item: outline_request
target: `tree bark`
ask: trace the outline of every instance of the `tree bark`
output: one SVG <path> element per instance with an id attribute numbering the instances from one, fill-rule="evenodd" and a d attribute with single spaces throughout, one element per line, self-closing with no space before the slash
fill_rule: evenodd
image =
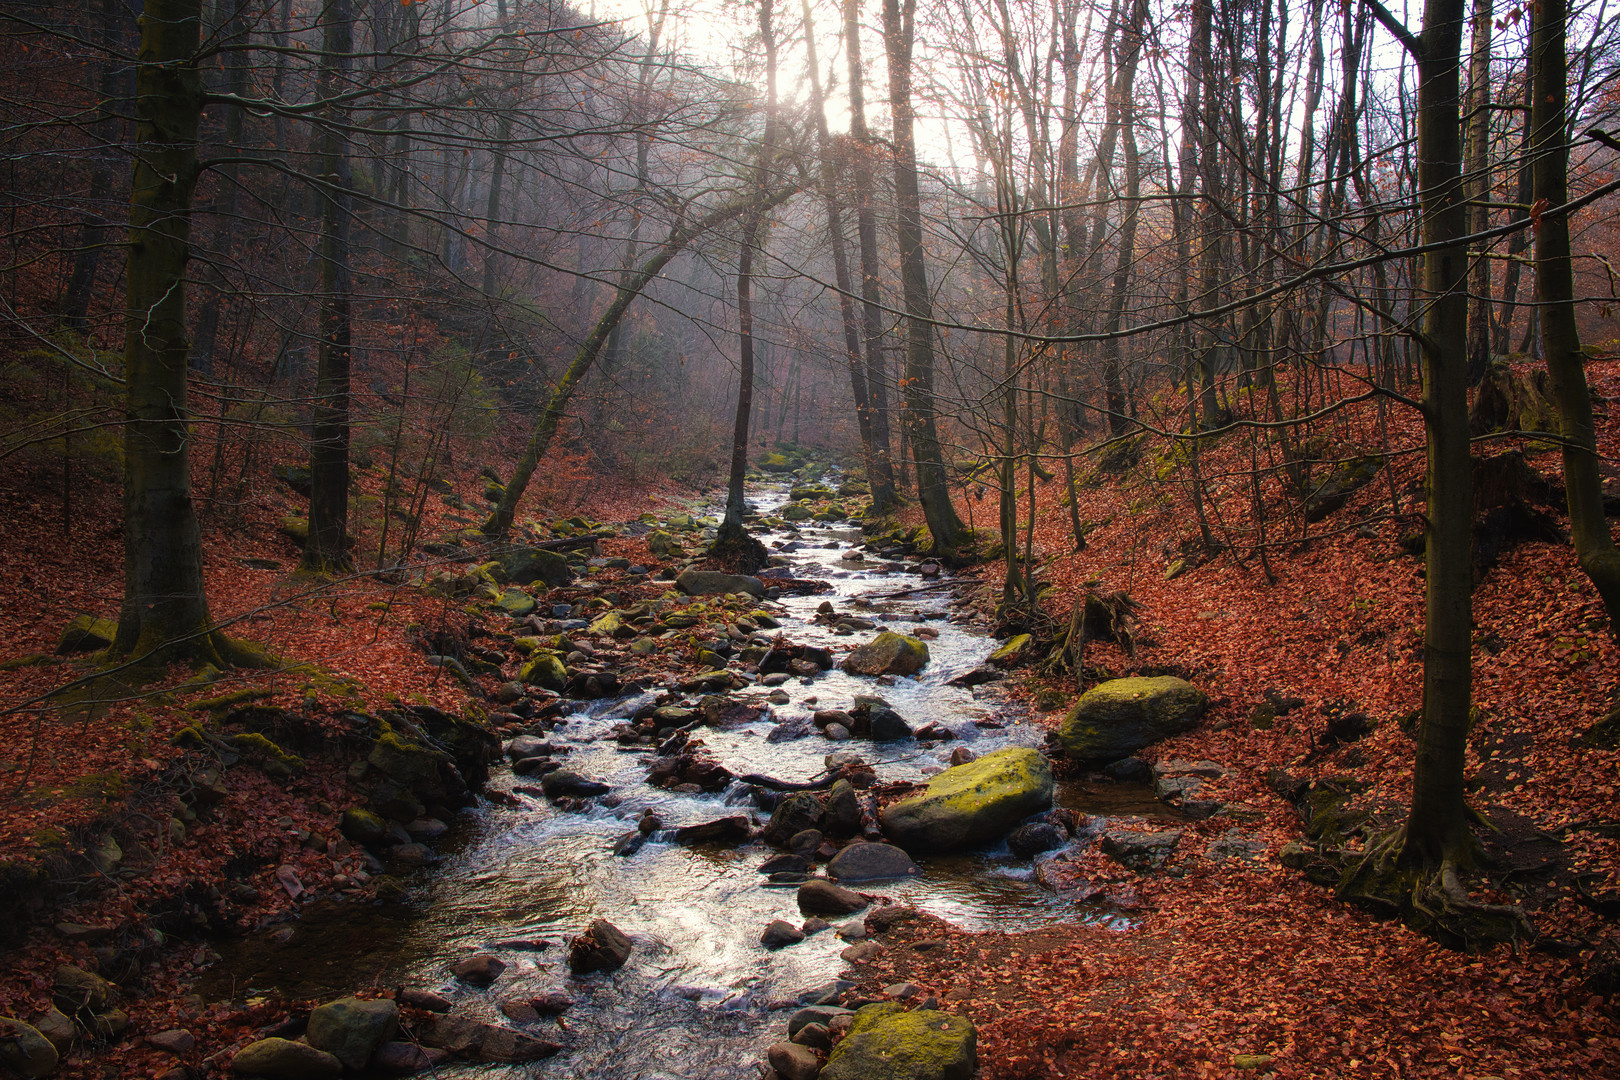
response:
<path id="1" fill-rule="evenodd" d="M 1544 216 L 1535 232 L 1535 273 L 1540 302 L 1540 330 L 1552 391 L 1561 419 L 1564 479 L 1572 539 L 1580 565 L 1603 600 L 1612 633 L 1620 624 L 1620 559 L 1604 511 L 1598 465 L 1593 409 L 1576 318 L 1568 218 L 1563 214 Z M 1568 202 L 1567 87 L 1567 0 L 1545 0 L 1531 10 L 1532 148 L 1534 196 L 1538 205 L 1556 207 Z"/>
<path id="2" fill-rule="evenodd" d="M 850 136 L 853 147 L 851 173 L 855 197 L 863 308 L 863 335 L 866 363 L 865 379 L 870 401 L 872 442 L 876 471 L 869 476 L 873 514 L 881 514 L 892 508 L 897 500 L 891 432 L 889 421 L 887 366 L 882 353 L 884 335 L 873 177 L 870 156 L 875 149 L 866 125 L 864 103 L 865 76 L 862 61 L 859 19 L 859 0 L 844 0 L 844 24 L 850 113 Z"/>
<path id="3" fill-rule="evenodd" d="M 911 98 L 911 66 L 916 0 L 883 0 L 883 20 L 888 62 L 893 134 L 898 236 L 904 303 L 908 324 L 904 385 L 907 423 L 916 470 L 919 496 L 937 555 L 955 557 L 962 525 L 952 503 L 935 414 L 934 385 L 933 312 L 924 255 L 919 183 L 914 134 L 915 119 Z"/>
<path id="4" fill-rule="evenodd" d="M 302 561 L 303 568 L 319 572 L 345 571 L 351 567 L 348 533 L 350 382 L 352 336 L 350 254 L 351 207 L 349 193 L 350 180 L 345 137 L 339 126 L 344 110 L 329 108 L 321 138 L 319 198 L 321 205 L 321 287 L 317 373 L 310 455 L 311 488 L 309 530 Z M 352 42 L 352 14 L 349 0 L 328 0 L 322 16 L 325 25 L 320 94 L 330 100 L 346 92 Z"/>
<path id="5" fill-rule="evenodd" d="M 1421 330 L 1424 411 L 1427 440 L 1426 603 L 1423 716 L 1418 738 L 1411 807 L 1400 863 L 1409 866 L 1461 865 L 1469 862 L 1473 843 L 1467 824 L 1463 784 L 1471 699 L 1471 546 L 1472 494 L 1467 392 L 1467 246 L 1459 241 L 1467 234 L 1466 190 L 1461 169 L 1460 60 L 1465 13 L 1465 0 L 1426 0 L 1418 66 L 1418 183 L 1424 244 L 1437 247 L 1425 256 L 1418 304 L 1426 311 Z"/>
<path id="6" fill-rule="evenodd" d="M 190 251 L 190 217 L 198 171 L 197 142 L 204 97 L 196 59 L 201 23 L 200 0 L 146 0 L 136 80 L 136 136 L 127 269 L 125 365 L 126 401 L 124 500 L 125 591 L 112 653 L 150 663 L 183 660 L 221 664 L 229 652 L 224 636 L 213 629 L 204 588 L 199 528 L 191 493 L 188 424 L 185 277 Z"/>
<path id="7" fill-rule="evenodd" d="M 1482 232 L 1489 226 L 1490 212 L 1485 204 L 1491 192 L 1490 133 L 1490 54 L 1493 7 L 1492 0 L 1474 0 L 1469 69 L 1466 169 L 1470 194 L 1469 227 L 1471 232 Z M 1475 245 L 1470 285 L 1470 308 L 1468 329 L 1469 385 L 1478 385 L 1485 375 L 1491 352 L 1491 272 L 1485 243 Z"/>

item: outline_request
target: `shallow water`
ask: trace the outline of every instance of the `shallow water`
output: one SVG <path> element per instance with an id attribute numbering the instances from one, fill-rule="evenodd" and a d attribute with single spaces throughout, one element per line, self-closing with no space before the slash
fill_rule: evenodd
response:
<path id="1" fill-rule="evenodd" d="M 213 997 L 270 993 L 316 998 L 369 986 L 419 985 L 440 989 L 467 1015 L 504 1023 L 497 1002 L 564 987 L 577 1001 L 559 1020 L 518 1026 L 566 1046 L 551 1060 L 524 1066 L 453 1064 L 436 1076 L 721 1079 L 755 1077 L 755 1063 L 782 1024 L 765 1016 L 768 1006 L 835 977 L 845 944 L 828 931 L 772 953 L 758 943 L 763 926 L 776 917 L 799 923 L 795 887 L 770 887 L 756 868 L 769 852 L 757 843 L 737 849 L 689 849 L 652 839 L 632 858 L 615 857 L 610 846 L 649 807 L 671 828 L 753 810 L 722 794 L 687 795 L 645 785 L 647 753 L 620 749 L 608 732 L 640 702 L 590 703 L 549 738 L 571 744 L 568 767 L 612 785 L 621 805 L 584 814 L 561 813 L 542 800 L 520 796 L 520 809 L 485 803 L 461 816 L 440 849 L 444 860 L 415 877 L 412 903 L 390 908 L 340 904 L 308 908 L 291 928 L 227 945 L 198 990 Z M 882 599 L 926 582 L 868 553 L 862 563 L 840 558 L 861 541 L 857 529 L 805 525 L 795 534 L 763 533 L 766 544 L 798 542 L 788 555 L 794 577 L 827 579 L 834 592 L 781 600 L 779 616 L 791 641 L 848 649 L 877 631 L 842 636 L 810 619 L 822 601 L 900 631 L 924 624 L 940 634 L 928 643 L 932 660 L 917 678 L 898 678 L 892 687 L 836 670 L 783 686 L 793 699 L 744 728 L 697 732 L 713 755 L 734 772 L 804 780 L 823 771 L 823 756 L 834 749 L 855 751 L 876 766 L 880 781 L 921 778 L 942 767 L 956 741 L 925 750 L 914 744 L 831 743 L 818 734 L 787 742 L 766 742 L 775 722 L 822 708 L 848 708 L 856 694 L 878 694 L 913 725 L 941 721 L 979 754 L 1008 745 L 1039 745 L 1042 733 L 1005 711 L 993 684 L 972 690 L 949 687 L 948 680 L 982 663 L 997 644 L 969 620 L 953 621 L 949 587 Z M 1108 913 L 1078 907 L 1034 884 L 1029 863 L 1002 848 L 922 860 L 923 878 L 860 888 L 895 896 L 967 929 L 1017 930 L 1079 920 L 1110 922 Z M 567 972 L 564 938 L 603 916 L 633 936 L 636 953 L 620 972 L 572 980 Z M 1112 787 L 1098 792 L 1061 784 L 1058 804 L 1112 814 L 1152 810 L 1145 792 Z M 510 965 L 491 989 L 477 990 L 449 980 L 447 966 L 471 951 L 493 951 Z M 767 513 L 785 501 L 785 490 L 755 491 L 753 504 Z M 499 789 L 526 782 L 502 770 L 490 783 Z M 764 687 L 743 693 L 764 700 Z"/>

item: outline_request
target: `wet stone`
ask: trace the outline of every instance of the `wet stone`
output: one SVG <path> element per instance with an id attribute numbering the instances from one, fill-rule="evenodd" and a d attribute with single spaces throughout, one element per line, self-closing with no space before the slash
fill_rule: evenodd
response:
<path id="1" fill-rule="evenodd" d="M 458 980 L 477 987 L 487 987 L 497 980 L 506 968 L 505 962 L 490 954 L 478 954 L 453 963 L 450 969 L 453 976 Z"/>

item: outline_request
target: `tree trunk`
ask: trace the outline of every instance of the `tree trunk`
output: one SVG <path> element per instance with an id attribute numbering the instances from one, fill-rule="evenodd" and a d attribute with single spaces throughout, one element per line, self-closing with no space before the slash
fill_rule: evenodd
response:
<path id="1" fill-rule="evenodd" d="M 349 485 L 351 322 L 350 240 L 351 217 L 348 154 L 340 124 L 346 114 L 341 108 L 328 108 L 321 138 L 320 177 L 317 193 L 321 203 L 321 290 L 317 371 L 310 455 L 311 488 L 309 530 L 302 561 L 304 568 L 319 572 L 344 571 L 351 567 L 347 529 Z M 320 94 L 330 100 L 345 92 L 352 47 L 352 16 L 349 0 L 328 0 L 323 16 L 325 27 Z"/>
<path id="2" fill-rule="evenodd" d="M 88 312 L 104 242 L 110 238 L 112 229 L 101 204 L 108 199 L 113 175 L 112 155 L 119 140 L 120 118 L 127 108 L 128 86 L 116 57 L 127 49 L 125 28 L 120 16 L 123 7 L 115 0 L 100 0 L 95 4 L 99 41 L 109 52 L 99 62 L 98 87 L 98 116 L 92 131 L 100 146 L 95 149 L 85 207 L 69 280 L 58 311 L 63 325 L 81 333 L 88 329 Z"/>
<path id="3" fill-rule="evenodd" d="M 869 476 L 873 514 L 882 514 L 893 507 L 897 499 L 888 403 L 887 367 L 883 354 L 884 335 L 873 178 L 870 157 L 874 147 L 866 126 L 864 106 L 864 70 L 862 66 L 858 0 L 844 0 L 844 20 L 850 114 L 850 136 L 854 149 L 851 171 L 855 197 L 863 308 L 863 334 L 866 362 L 865 380 L 869 396 L 873 453 L 876 471 Z"/>
<path id="4" fill-rule="evenodd" d="M 1128 287 L 1135 260 L 1135 242 L 1139 218 L 1140 162 L 1135 130 L 1134 78 L 1142 46 L 1141 31 L 1148 10 L 1145 0 L 1136 0 L 1132 6 L 1129 22 L 1119 42 L 1116 113 L 1123 147 L 1125 175 L 1125 200 L 1118 242 L 1119 250 L 1103 331 L 1108 336 L 1100 343 L 1109 414 L 1110 435 L 1122 435 L 1129 425 L 1120 372 L 1120 349 L 1117 334 L 1121 328 Z"/>
<path id="5" fill-rule="evenodd" d="M 1490 52 L 1492 29 L 1493 0 L 1474 0 L 1467 103 L 1467 146 L 1466 167 L 1471 203 L 1468 216 L 1470 232 L 1482 232 L 1489 226 L 1490 212 L 1485 204 L 1491 193 L 1490 132 Z M 1484 376 L 1490 358 L 1492 301 L 1490 261 L 1486 257 L 1486 244 L 1482 242 L 1474 247 L 1470 289 L 1470 308 L 1468 328 L 1469 381 L 1475 387 Z"/>
<path id="6" fill-rule="evenodd" d="M 861 344 L 859 321 L 855 311 L 842 208 L 836 192 L 837 176 L 825 114 L 824 99 L 815 45 L 813 16 L 810 0 L 803 0 L 807 65 L 811 86 L 810 108 L 816 129 L 822 193 L 832 257 L 852 393 L 869 485 L 876 505 L 876 487 L 879 470 L 887 466 L 886 457 L 880 462 L 873 438 L 873 412 Z M 892 477 L 885 481 L 892 487 Z"/>
<path id="7" fill-rule="evenodd" d="M 1620 624 L 1620 558 L 1605 516 L 1597 463 L 1594 417 L 1575 312 L 1568 215 L 1544 215 L 1535 231 L 1535 270 L 1538 289 L 1541 339 L 1564 439 L 1562 450 L 1565 489 L 1573 543 L 1580 565 L 1601 596 L 1613 633 Z M 1567 0 L 1545 0 L 1531 11 L 1532 147 L 1534 198 L 1540 206 L 1557 207 L 1568 201 L 1567 90 Z"/>
<path id="8" fill-rule="evenodd" d="M 212 626 L 203 581 L 199 527 L 191 494 L 187 394 L 187 352 L 184 281 L 189 257 L 190 216 L 198 169 L 197 140 L 204 97 L 195 57 L 200 37 L 200 0 L 147 0 L 137 69 L 135 166 L 131 199 L 127 272 L 125 365 L 126 401 L 124 504 L 125 591 L 112 653 L 149 662 L 190 661 L 220 664 L 229 653 L 226 640 Z"/>
<path id="9" fill-rule="evenodd" d="M 1423 400 L 1427 441 L 1426 602 L 1423 711 L 1414 772 L 1412 804 L 1400 861 L 1407 866 L 1458 866 L 1470 861 L 1472 838 L 1467 825 L 1463 783 L 1471 698 L 1471 474 L 1467 400 L 1467 246 L 1458 241 L 1467 234 L 1466 189 L 1461 171 L 1460 62 L 1465 0 L 1426 0 L 1418 70 L 1418 182 L 1424 245 L 1439 246 L 1425 256 L 1418 302 L 1426 312 L 1422 326 Z"/>
<path id="10" fill-rule="evenodd" d="M 919 183 L 914 140 L 914 116 L 911 99 L 911 61 L 916 0 L 883 0 L 883 19 L 888 61 L 893 133 L 898 242 L 908 334 L 904 382 L 906 413 L 920 498 L 936 555 L 955 556 L 962 524 L 952 504 L 935 415 L 934 388 L 933 312 L 924 256 Z"/>

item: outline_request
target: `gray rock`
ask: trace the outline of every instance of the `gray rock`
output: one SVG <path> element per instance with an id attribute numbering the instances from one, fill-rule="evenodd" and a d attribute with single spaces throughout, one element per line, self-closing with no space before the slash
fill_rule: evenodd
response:
<path id="1" fill-rule="evenodd" d="M 541 788 L 548 799 L 556 799 L 566 796 L 582 798 L 605 794 L 612 789 L 605 783 L 587 778 L 572 770 L 564 768 L 552 771 L 541 780 Z"/>
<path id="2" fill-rule="evenodd" d="M 573 1006 L 574 1000 L 569 994 L 561 990 L 552 990 L 541 993 L 530 1000 L 530 1005 L 543 1015 L 559 1015 Z"/>
<path id="3" fill-rule="evenodd" d="M 192 1050 L 196 1044 L 196 1040 L 190 1031 L 180 1028 L 164 1030 L 148 1036 L 145 1041 L 155 1048 L 177 1056 L 182 1056 Z"/>
<path id="4" fill-rule="evenodd" d="M 821 1069 L 821 1064 L 815 1053 L 808 1047 L 791 1042 L 778 1042 L 767 1049 L 767 1060 L 771 1068 L 784 1080 L 815 1080 Z"/>
<path id="5" fill-rule="evenodd" d="M 793 835 L 788 841 L 787 846 L 790 852 L 807 860 L 814 858 L 824 839 L 823 833 L 816 829 L 805 829 Z"/>
<path id="6" fill-rule="evenodd" d="M 808 1024 L 819 1024 L 830 1027 L 833 1019 L 839 1016 L 853 1016 L 853 1010 L 829 1004 L 821 1004 L 804 1007 L 794 1012 L 788 1021 L 787 1029 L 790 1039 Z"/>
<path id="7" fill-rule="evenodd" d="M 1101 849 L 1114 860 L 1131 869 L 1141 871 L 1162 869 L 1183 836 L 1182 830 L 1153 831 L 1123 827 L 1114 827 L 1106 830 L 1101 837 Z"/>
<path id="8" fill-rule="evenodd" d="M 443 1049 L 420 1047 L 410 1042 L 386 1042 L 379 1047 L 372 1059 L 372 1070 L 389 1075 L 404 1076 L 434 1069 L 450 1060 L 450 1054 Z"/>
<path id="9" fill-rule="evenodd" d="M 800 1045 L 825 1052 L 832 1047 L 832 1039 L 830 1030 L 827 1026 L 820 1024 L 808 1024 L 803 1027 L 792 1037 L 791 1041 Z"/>
<path id="10" fill-rule="evenodd" d="M 842 837 L 851 835 L 859 831 L 861 824 L 861 807 L 854 786 L 846 779 L 840 779 L 834 783 L 828 793 L 824 811 L 823 830 L 830 835 Z"/>
<path id="11" fill-rule="evenodd" d="M 808 914 L 841 915 L 850 914 L 867 906 L 869 901 L 859 894 L 821 879 L 813 879 L 802 884 L 798 891 L 797 899 L 801 912 Z"/>
<path id="12" fill-rule="evenodd" d="M 805 939 L 805 933 L 787 921 L 778 919 L 769 923 L 763 932 L 760 941 L 765 948 L 773 950 L 801 942 Z"/>
<path id="13" fill-rule="evenodd" d="M 540 581 L 553 588 L 559 588 L 572 584 L 573 572 L 565 557 L 557 553 L 538 548 L 516 547 L 496 559 L 507 579 L 518 584 L 532 584 Z"/>
<path id="14" fill-rule="evenodd" d="M 562 1048 L 558 1044 L 531 1036 L 513 1029 L 481 1022 L 460 1016 L 439 1015 L 434 1017 L 421 1036 L 423 1045 L 447 1050 L 454 1054 L 485 1062 L 520 1063 L 550 1056 Z"/>
<path id="15" fill-rule="evenodd" d="M 1107 775 L 1122 782 L 1139 783 L 1152 780 L 1152 767 L 1140 757 L 1130 756 L 1113 762 L 1105 766 L 1102 771 Z"/>
<path id="16" fill-rule="evenodd" d="M 825 817 L 824 809 L 814 794 L 809 792 L 799 792 L 787 796 L 778 803 L 769 821 L 762 831 L 761 839 L 774 846 L 783 846 L 796 834 L 809 829 L 819 829 Z"/>
<path id="17" fill-rule="evenodd" d="M 854 882 L 920 876 L 922 871 L 910 856 L 901 849 L 885 843 L 853 843 L 841 849 L 828 864 L 828 872 L 840 881 Z"/>
<path id="18" fill-rule="evenodd" d="M 691 569 L 680 573 L 676 580 L 677 588 L 689 595 L 706 595 L 744 593 L 757 597 L 764 597 L 765 585 L 757 577 Z"/>
<path id="19" fill-rule="evenodd" d="M 913 731 L 904 719 L 892 709 L 887 707 L 876 707 L 870 710 L 870 736 L 873 741 L 880 742 L 900 741 L 913 737 Z"/>
<path id="20" fill-rule="evenodd" d="M 340 819 L 340 830 L 343 836 L 349 840 L 367 847 L 378 847 L 388 835 L 387 823 L 377 815 L 360 807 L 351 807 L 343 812 Z"/>
<path id="21" fill-rule="evenodd" d="M 305 1036 L 310 1045 L 333 1055 L 349 1069 L 358 1070 L 364 1067 L 381 1044 L 392 1039 L 398 1029 L 398 1007 L 393 1001 L 384 999 L 368 1000 L 350 997 L 322 1004 L 311 1012 Z"/>
<path id="22" fill-rule="evenodd" d="M 396 993 L 396 999 L 399 1003 L 422 1009 L 429 1012 L 440 1013 L 448 1012 L 452 1006 L 452 1002 L 441 994 L 420 988 L 403 988 Z"/>
<path id="23" fill-rule="evenodd" d="M 1070 759 L 1116 761 L 1162 739 L 1194 728 L 1203 714 L 1208 700 L 1205 693 L 1180 678 L 1166 677 L 1116 679 L 1099 684 L 1081 696 L 1067 714 L 1058 732 L 1059 741 Z"/>
<path id="24" fill-rule="evenodd" d="M 1060 828 L 1048 822 L 1041 821 L 1027 823 L 1018 827 L 1007 838 L 1008 846 L 1015 855 L 1022 858 L 1028 858 L 1040 853 L 1062 846 L 1069 839 Z"/>
<path id="25" fill-rule="evenodd" d="M 693 846 L 702 845 L 735 845 L 745 842 L 750 835 L 751 829 L 747 816 L 735 815 L 708 822 L 680 827 L 674 830 L 674 840 L 677 844 Z"/>
<path id="26" fill-rule="evenodd" d="M 59 1010 L 53 1007 L 32 1025 L 53 1044 L 59 1052 L 64 1051 L 71 1045 L 77 1034 L 73 1021 Z"/>
<path id="27" fill-rule="evenodd" d="M 852 736 L 851 732 L 844 724 L 833 723 L 826 726 L 823 730 L 823 734 L 828 740 L 837 742 L 848 741 Z"/>
<path id="28" fill-rule="evenodd" d="M 506 968 L 505 962 L 490 954 L 477 954 L 451 964 L 450 970 L 453 976 L 461 981 L 477 987 L 486 987 L 495 982 Z"/>
<path id="29" fill-rule="evenodd" d="M 55 1071 L 59 1062 L 58 1050 L 51 1040 L 34 1027 L 13 1018 L 0 1017 L 0 1060 L 11 1072 L 31 1080 L 44 1077 Z"/>
<path id="30" fill-rule="evenodd" d="M 549 756 L 553 749 L 552 744 L 548 741 L 532 735 L 520 735 L 509 741 L 506 746 L 506 753 L 508 758 L 513 761 L 533 757 Z"/>
<path id="31" fill-rule="evenodd" d="M 334 1056 L 303 1043 L 276 1037 L 272 1037 L 249 1044 L 236 1053 L 231 1062 L 233 1071 L 246 1076 L 262 1077 L 268 1080 L 313 1080 L 341 1076 L 343 1069 L 342 1063 Z"/>
<path id="32" fill-rule="evenodd" d="M 633 943 L 629 937 L 605 919 L 595 919 L 585 932 L 569 941 L 569 969 L 577 975 L 591 972 L 616 970 L 627 961 L 633 950 Z"/>

